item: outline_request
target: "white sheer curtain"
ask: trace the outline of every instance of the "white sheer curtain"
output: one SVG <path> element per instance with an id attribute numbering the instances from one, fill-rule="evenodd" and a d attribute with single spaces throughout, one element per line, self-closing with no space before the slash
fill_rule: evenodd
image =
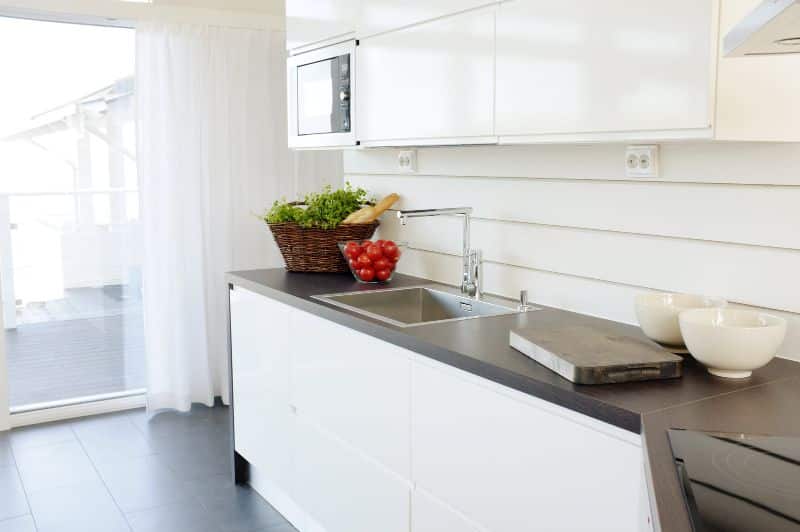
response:
<path id="1" fill-rule="evenodd" d="M 286 101 L 284 35 L 278 32 L 168 23 L 141 23 L 137 28 L 137 134 L 144 248 L 143 274 L 145 329 L 148 373 L 148 408 L 187 410 L 194 401 L 211 405 L 215 395 L 228 399 L 227 350 L 228 300 L 224 272 L 283 264 L 266 227 L 255 217 L 279 197 L 294 197 L 296 191 L 313 189 L 325 182 L 341 182 L 341 153 L 291 153 L 286 147 Z"/>

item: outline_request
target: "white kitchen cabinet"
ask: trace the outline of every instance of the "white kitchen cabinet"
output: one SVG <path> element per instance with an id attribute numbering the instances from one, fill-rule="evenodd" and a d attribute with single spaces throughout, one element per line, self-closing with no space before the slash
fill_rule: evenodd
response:
<path id="1" fill-rule="evenodd" d="M 410 353 L 403 349 L 305 312 L 296 311 L 292 316 L 292 403 L 300 414 L 314 421 L 406 479 L 410 478 L 409 428 L 410 424 Z"/>
<path id="2" fill-rule="evenodd" d="M 413 454 L 412 473 L 416 484 L 485 529 L 494 532 L 556 531 L 637 532 L 640 528 L 639 500 L 642 465 L 642 448 L 622 431 L 587 418 L 587 426 L 575 419 L 584 417 L 573 414 L 562 416 L 559 409 L 535 405 L 536 401 L 524 400 L 455 376 L 452 369 L 441 369 L 416 362 L 413 366 L 412 443 Z"/>
<path id="3" fill-rule="evenodd" d="M 357 50 L 358 75 L 356 108 L 358 124 L 358 138 L 364 146 L 416 144 L 493 143 L 494 55 L 494 21 L 496 6 L 490 6 L 361 40 Z"/>
<path id="4" fill-rule="evenodd" d="M 394 0 L 370 0 L 364 2 L 359 11 L 356 26 L 358 38 L 365 38 L 375 34 L 394 30 L 427 21 L 444 16 L 454 14 L 474 8 L 497 3 L 497 1 L 485 0 L 405 0 L 401 2 Z"/>
<path id="5" fill-rule="evenodd" d="M 350 38 L 354 35 L 358 15 L 362 4 L 362 0 L 286 0 L 286 29 L 287 49 L 292 50 L 303 47 L 313 47 L 314 43 L 324 44 L 328 42 Z"/>
<path id="6" fill-rule="evenodd" d="M 232 370 L 234 413 L 235 450 L 268 477 L 278 486 L 287 490 L 291 479 L 293 418 L 289 404 L 289 321 L 290 307 L 242 288 L 237 287 L 230 291 Z"/>
<path id="7" fill-rule="evenodd" d="M 412 494 L 411 513 L 411 532 L 483 532 L 476 525 L 439 501 L 419 489 L 415 489 Z"/>
<path id="8" fill-rule="evenodd" d="M 640 1 L 610 0 L 589 3 L 584 0 L 513 0 L 499 5 L 497 16 L 497 59 L 496 132 L 503 143 L 555 140 L 597 140 L 619 138 L 707 138 L 711 136 L 716 47 L 715 1 L 709 0 Z"/>
<path id="9" fill-rule="evenodd" d="M 314 524 L 311 528 L 326 532 L 409 532 L 410 484 L 367 457 L 359 451 L 315 426 L 299 414 L 297 426 L 297 455 L 294 493 L 297 501 L 309 515 Z M 316 530 L 301 530 L 301 532 L 316 532 Z"/>

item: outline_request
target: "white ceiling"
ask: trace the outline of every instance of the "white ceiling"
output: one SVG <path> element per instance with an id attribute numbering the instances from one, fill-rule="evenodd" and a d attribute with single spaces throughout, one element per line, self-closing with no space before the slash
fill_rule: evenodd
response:
<path id="1" fill-rule="evenodd" d="M 270 14 L 279 16 L 283 16 L 285 11 L 284 0 L 154 0 L 154 4 L 165 5 L 221 9 L 234 10 L 244 10 Z"/>

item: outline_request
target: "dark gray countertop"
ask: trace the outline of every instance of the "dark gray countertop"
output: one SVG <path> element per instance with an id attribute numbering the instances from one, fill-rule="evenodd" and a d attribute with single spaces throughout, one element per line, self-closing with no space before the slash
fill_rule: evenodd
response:
<path id="1" fill-rule="evenodd" d="M 564 379 L 508 346 L 508 330 L 525 325 L 530 319 L 558 324 L 587 324 L 605 328 L 614 333 L 643 337 L 641 331 L 636 327 L 560 310 L 547 308 L 528 313 L 431 324 L 407 328 L 397 327 L 311 299 L 315 295 L 361 290 L 381 289 L 386 286 L 359 284 L 348 274 L 316 274 L 288 273 L 283 268 L 229 273 L 229 282 L 479 376 L 635 433 L 644 433 L 651 479 L 662 530 L 687 532 L 691 530 L 680 492 L 665 430 L 674 427 L 749 433 L 800 434 L 800 416 L 790 411 L 800 403 L 800 363 L 777 358 L 748 379 L 732 381 L 712 376 L 690 356 L 685 358 L 683 378 L 678 379 L 599 385 L 578 385 Z M 397 287 L 436 283 L 415 277 L 396 275 L 390 286 Z"/>

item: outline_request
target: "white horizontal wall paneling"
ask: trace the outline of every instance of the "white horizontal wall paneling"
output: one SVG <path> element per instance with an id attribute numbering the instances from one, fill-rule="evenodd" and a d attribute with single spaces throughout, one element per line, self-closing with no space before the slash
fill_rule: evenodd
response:
<path id="1" fill-rule="evenodd" d="M 362 150 L 345 154 L 345 178 L 377 195 L 395 191 L 402 195 L 398 208 L 424 208 L 468 205 L 474 207 L 473 246 L 484 250 L 484 290 L 513 298 L 525 287 L 538 303 L 635 324 L 632 297 L 641 290 L 665 290 L 720 295 L 736 303 L 768 309 L 790 319 L 792 326 L 781 354 L 800 360 L 800 283 L 795 282 L 800 265 L 800 144 L 699 143 L 661 145 L 662 176 L 652 181 L 624 178 L 624 145 L 496 147 L 420 149 L 417 175 L 400 174 L 396 169 L 397 150 Z M 381 234 L 412 245 L 401 266 L 402 271 L 454 284 L 459 279 L 460 222 L 455 218 L 413 219 L 404 228 L 388 215 L 383 221 Z"/>

